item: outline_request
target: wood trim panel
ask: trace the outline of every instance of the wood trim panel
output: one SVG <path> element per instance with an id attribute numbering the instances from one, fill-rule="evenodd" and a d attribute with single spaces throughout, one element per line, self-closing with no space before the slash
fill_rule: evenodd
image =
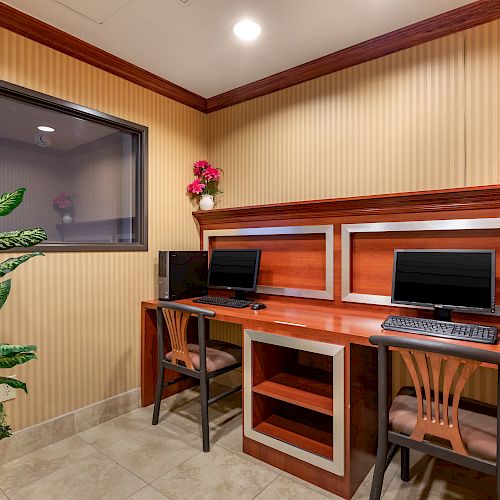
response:
<path id="1" fill-rule="evenodd" d="M 388 194 L 383 195 L 342 198 L 251 206 L 193 212 L 193 216 L 200 227 L 204 230 L 224 225 L 241 224 L 248 227 L 248 223 L 301 219 L 341 217 L 372 216 L 429 212 L 470 210 L 483 209 L 492 211 L 500 208 L 500 185 L 483 186 Z"/>
<path id="2" fill-rule="evenodd" d="M 63 31 L 5 4 L 0 1 L 0 26 L 8 30 L 23 36 L 148 89 L 169 98 L 205 113 L 209 113 L 261 96 L 271 93 L 399 51 L 495 20 L 500 18 L 500 3 L 496 0 L 479 0 L 473 3 L 427 19 L 292 68 L 207 99 Z"/>
<path id="3" fill-rule="evenodd" d="M 20 11 L 0 1 L 0 27 L 4 28 L 89 64 L 176 101 L 203 112 L 206 112 L 206 99 L 165 79 L 105 51 L 74 36 Z"/>
<path id="4" fill-rule="evenodd" d="M 268 94 L 323 76 L 406 49 L 464 30 L 495 20 L 500 18 L 500 2 L 493 0 L 480 0 L 473 3 L 413 24 L 303 64 L 220 94 L 207 99 L 207 113 L 213 112 L 260 96 Z"/>

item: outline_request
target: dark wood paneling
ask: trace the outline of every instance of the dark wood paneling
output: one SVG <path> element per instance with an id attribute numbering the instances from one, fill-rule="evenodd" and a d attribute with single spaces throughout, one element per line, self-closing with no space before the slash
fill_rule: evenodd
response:
<path id="1" fill-rule="evenodd" d="M 150 72 L 105 51 L 74 36 L 9 6 L 0 1 L 0 26 L 8 30 L 23 36 L 103 70 L 169 98 L 200 111 L 206 112 L 206 99 Z"/>
<path id="2" fill-rule="evenodd" d="M 453 211 L 487 210 L 493 212 L 500 210 L 500 185 L 484 186 L 435 190 L 341 198 L 239 207 L 206 211 L 197 211 L 192 214 L 202 229 L 210 229 L 222 226 L 229 227 L 244 227 L 264 225 L 268 220 L 275 225 L 286 225 L 281 222 L 297 219 L 326 219 L 334 217 L 350 217 L 387 216 L 397 214 L 405 214 L 430 212 Z M 320 222 L 309 221 L 310 224 L 317 224 Z"/>
<path id="3" fill-rule="evenodd" d="M 500 229 L 496 230 L 429 231 L 368 233 L 354 234 L 351 239 L 352 292 L 383 295 L 391 295 L 392 283 L 392 273 L 394 249 L 474 249 L 478 250 L 491 249 L 496 250 L 500 255 Z M 496 296 L 500 298 L 500 280 L 497 284 Z M 500 276 L 500 262 L 497 262 L 496 276 Z M 372 265 L 376 261 L 376 266 Z"/>
<path id="4" fill-rule="evenodd" d="M 500 3 L 496 0 L 481 0 L 473 3 L 416 23 L 303 64 L 262 79 L 207 99 L 207 111 L 212 112 L 301 83 L 399 51 L 412 47 L 500 18 Z"/>
<path id="5" fill-rule="evenodd" d="M 210 247 L 219 249 L 244 248 L 258 249 L 262 250 L 258 283 L 261 286 L 296 288 L 315 290 L 324 290 L 326 286 L 325 278 L 326 274 L 326 242 L 325 235 L 320 233 L 299 235 L 295 234 L 259 236 L 223 236 L 210 238 Z"/>

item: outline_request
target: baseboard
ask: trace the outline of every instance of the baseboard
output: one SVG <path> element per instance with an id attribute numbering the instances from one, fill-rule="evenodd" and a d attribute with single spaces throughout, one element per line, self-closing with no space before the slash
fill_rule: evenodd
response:
<path id="1" fill-rule="evenodd" d="M 126 392 L 73 411 L 16 432 L 9 438 L 0 440 L 0 465 L 32 452 L 77 433 L 140 407 L 140 387 Z"/>

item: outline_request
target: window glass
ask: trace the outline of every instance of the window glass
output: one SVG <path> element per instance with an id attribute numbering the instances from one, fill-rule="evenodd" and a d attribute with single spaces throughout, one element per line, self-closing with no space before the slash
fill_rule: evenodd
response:
<path id="1" fill-rule="evenodd" d="M 144 244 L 143 195 L 142 185 L 143 173 L 143 147 L 141 130 L 128 130 L 122 122 L 115 125 L 110 121 L 97 121 L 90 114 L 87 119 L 82 113 L 72 114 L 70 109 L 66 112 L 8 95 L 0 94 L 0 189 L 2 193 L 23 187 L 27 189 L 23 203 L 8 217 L 0 218 L 0 232 L 31 227 L 42 227 L 48 235 L 48 243 L 58 246 L 84 244 Z"/>

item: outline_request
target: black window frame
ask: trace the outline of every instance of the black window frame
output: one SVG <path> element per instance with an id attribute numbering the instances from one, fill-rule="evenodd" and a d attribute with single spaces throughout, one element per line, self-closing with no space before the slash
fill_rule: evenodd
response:
<path id="1" fill-rule="evenodd" d="M 110 243 L 86 242 L 44 242 L 36 246 L 36 249 L 46 252 L 54 252 L 110 251 L 114 252 L 127 251 L 148 251 L 148 208 L 147 185 L 148 129 L 147 127 L 74 103 L 45 94 L 1 80 L 0 81 L 0 96 L 4 96 L 18 100 L 22 102 L 34 105 L 100 124 L 114 127 L 118 130 L 136 134 L 138 138 L 137 143 L 137 154 L 135 203 L 137 208 L 136 219 L 136 226 L 137 242 L 131 243 L 122 243 L 118 242 Z M 15 248 L 7 252 L 16 252 Z"/>

